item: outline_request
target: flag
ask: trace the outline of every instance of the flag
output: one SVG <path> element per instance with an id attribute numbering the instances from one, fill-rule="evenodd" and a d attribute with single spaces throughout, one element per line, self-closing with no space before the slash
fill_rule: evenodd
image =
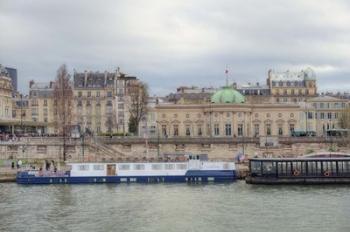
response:
<path id="1" fill-rule="evenodd" d="M 229 72 L 227 68 L 225 71 L 225 74 L 229 74 L 227 73 Z"/>

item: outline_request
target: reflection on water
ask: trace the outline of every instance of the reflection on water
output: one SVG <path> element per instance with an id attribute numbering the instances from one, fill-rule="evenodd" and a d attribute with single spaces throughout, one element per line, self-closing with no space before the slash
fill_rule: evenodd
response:
<path id="1" fill-rule="evenodd" d="M 349 194 L 350 186 L 261 186 L 247 185 L 243 182 L 237 182 L 232 184 L 217 184 L 197 185 L 175 184 L 146 184 L 94 185 L 62 185 L 24 186 L 13 184 L 0 184 L 0 231 L 168 231 L 211 231 L 328 231 L 350 231 L 350 198 Z"/>

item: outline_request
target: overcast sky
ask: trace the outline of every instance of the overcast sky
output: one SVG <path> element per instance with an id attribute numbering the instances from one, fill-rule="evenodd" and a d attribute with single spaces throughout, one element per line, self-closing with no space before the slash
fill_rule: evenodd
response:
<path id="1" fill-rule="evenodd" d="M 59 65 L 65 63 L 70 70 L 114 71 L 119 66 L 123 72 L 136 76 L 149 84 L 152 93 L 164 95 L 181 85 L 211 86 L 218 87 L 225 84 L 225 69 L 228 65 L 230 80 L 240 83 L 253 82 L 265 82 L 268 70 L 273 69 L 277 71 L 292 70 L 300 70 L 310 66 L 315 70 L 320 90 L 350 90 L 350 1 L 322 0 L 308 1 L 252 0 L 227 0 L 170 1 L 162 0 L 146 1 L 120 0 L 112 1 L 42 0 L 34 1 L 0 0 L 0 63 L 6 66 L 17 68 L 19 77 L 19 90 L 27 92 L 29 80 L 42 81 L 54 80 Z"/>

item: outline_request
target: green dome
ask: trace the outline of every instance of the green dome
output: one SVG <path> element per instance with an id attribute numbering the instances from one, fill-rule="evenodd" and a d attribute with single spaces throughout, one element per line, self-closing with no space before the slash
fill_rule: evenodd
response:
<path id="1" fill-rule="evenodd" d="M 236 90 L 231 87 L 225 86 L 227 87 L 224 87 L 220 90 L 215 93 L 211 98 L 211 102 L 214 103 L 227 103 L 231 104 L 238 103 L 244 103 L 245 101 L 245 97 L 240 93 Z"/>

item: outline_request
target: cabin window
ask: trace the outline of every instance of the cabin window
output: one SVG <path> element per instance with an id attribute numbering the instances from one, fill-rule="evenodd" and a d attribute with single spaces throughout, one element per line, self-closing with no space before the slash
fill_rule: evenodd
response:
<path id="1" fill-rule="evenodd" d="M 176 164 L 176 169 L 183 170 L 187 169 L 187 164 Z"/>
<path id="2" fill-rule="evenodd" d="M 135 164 L 134 167 L 135 170 L 144 170 L 145 169 L 145 165 L 143 164 Z"/>
<path id="3" fill-rule="evenodd" d="M 175 164 L 165 164 L 165 169 L 170 170 L 176 169 L 175 168 Z"/>
<path id="4" fill-rule="evenodd" d="M 88 171 L 89 169 L 89 165 L 79 165 L 78 168 L 79 171 Z"/>
<path id="5" fill-rule="evenodd" d="M 130 170 L 130 165 L 128 164 L 120 164 L 119 166 L 119 170 Z"/>
<path id="6" fill-rule="evenodd" d="M 162 169 L 162 165 L 160 164 L 152 164 L 152 170 L 161 170 Z"/>
<path id="7" fill-rule="evenodd" d="M 231 168 L 230 167 L 229 163 L 224 163 L 223 165 L 223 169 L 227 170 Z"/>
<path id="8" fill-rule="evenodd" d="M 93 169 L 97 171 L 98 170 L 104 170 L 104 165 L 98 164 L 94 165 L 93 164 Z"/>

